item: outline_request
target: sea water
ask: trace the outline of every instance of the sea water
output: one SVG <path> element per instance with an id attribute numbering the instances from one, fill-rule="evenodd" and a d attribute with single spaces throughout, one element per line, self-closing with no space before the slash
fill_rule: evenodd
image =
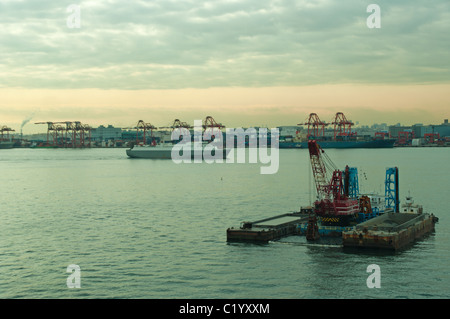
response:
<path id="1" fill-rule="evenodd" d="M 330 149 L 325 151 L 341 170 L 347 165 L 358 168 L 361 193 L 383 193 L 386 167 L 399 167 L 400 201 L 409 195 L 428 212 L 440 217 L 434 233 L 399 252 L 367 251 L 363 250 L 349 251 L 336 242 L 307 243 L 303 237 L 292 236 L 266 244 L 226 243 L 226 228 L 239 226 L 240 222 L 255 220 L 295 211 L 314 200 L 314 183 L 310 167 L 308 149 L 280 149 L 279 169 L 276 174 L 260 174 L 260 163 L 209 164 L 205 163 L 176 164 L 168 160 L 129 159 L 122 148 L 105 149 L 20 149 L 0 150 L 0 298 L 223 298 L 263 298 L 278 299 L 313 298 L 450 298 L 450 221 L 449 214 L 450 148 Z M 379 265 L 380 288 L 368 288 L 369 265 Z M 70 288 L 68 278 L 75 275 L 69 265 L 78 265 L 77 279 L 81 288 Z"/>

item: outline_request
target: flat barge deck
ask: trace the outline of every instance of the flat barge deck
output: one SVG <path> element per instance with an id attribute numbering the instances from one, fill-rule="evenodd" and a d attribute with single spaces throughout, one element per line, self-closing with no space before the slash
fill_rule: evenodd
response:
<path id="1" fill-rule="evenodd" d="M 283 237 L 293 235 L 298 232 L 298 224 L 305 222 L 308 218 L 308 214 L 296 213 L 288 213 L 252 222 L 242 222 L 240 228 L 227 228 L 227 242 L 247 242 L 266 243 L 270 241 L 279 239 Z"/>
<path id="2" fill-rule="evenodd" d="M 353 230 L 342 232 L 343 247 L 379 248 L 394 250 L 399 250 L 430 233 L 435 230 L 435 224 L 438 219 L 432 214 L 396 213 L 387 213 L 357 225 Z"/>
<path id="3" fill-rule="evenodd" d="M 354 226 L 341 227 L 321 226 L 319 228 L 320 237 L 341 237 L 343 247 L 377 248 L 378 249 L 399 250 L 419 239 L 429 234 L 435 230 L 435 225 L 438 220 L 433 214 L 423 213 L 391 213 L 389 212 Z M 301 212 L 284 214 L 251 222 L 242 222 L 240 228 L 227 228 L 227 242 L 241 242 L 264 243 L 280 239 L 287 236 L 298 235 L 302 236 L 306 234 L 306 226 L 308 221 L 309 215 Z"/>

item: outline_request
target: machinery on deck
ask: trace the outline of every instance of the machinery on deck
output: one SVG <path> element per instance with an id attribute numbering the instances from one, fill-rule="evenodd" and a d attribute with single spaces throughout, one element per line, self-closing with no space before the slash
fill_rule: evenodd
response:
<path id="1" fill-rule="evenodd" d="M 359 201 L 354 197 L 349 196 L 350 194 L 349 180 L 351 176 L 350 168 L 347 166 L 344 172 L 338 169 L 315 140 L 310 140 L 308 143 L 311 165 L 317 192 L 318 198 L 314 204 L 314 213 L 318 218 L 323 226 L 348 226 L 357 216 L 359 212 Z M 330 179 L 330 171 L 332 172 Z"/>

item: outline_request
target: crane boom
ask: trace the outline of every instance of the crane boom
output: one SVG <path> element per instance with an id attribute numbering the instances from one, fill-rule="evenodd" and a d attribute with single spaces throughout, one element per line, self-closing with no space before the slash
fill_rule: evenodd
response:
<path id="1" fill-rule="evenodd" d="M 323 151 L 319 145 L 315 140 L 309 140 L 308 145 L 312 170 L 316 187 L 317 193 L 319 199 L 330 199 L 330 191 L 329 182 L 327 179 L 326 168 L 324 163 L 321 157 L 321 154 Z"/>
<path id="2" fill-rule="evenodd" d="M 358 201 L 353 199 L 349 199 L 348 192 L 344 187 L 343 178 L 343 172 L 335 168 L 334 163 L 328 158 L 323 150 L 315 140 L 309 140 L 308 146 L 314 179 L 317 191 L 318 199 L 314 204 L 314 212 L 321 217 L 323 224 L 330 225 L 346 225 L 358 213 L 359 209 Z M 333 170 L 331 178 L 327 175 L 327 166 Z M 344 174 L 348 175 L 347 168 Z"/>

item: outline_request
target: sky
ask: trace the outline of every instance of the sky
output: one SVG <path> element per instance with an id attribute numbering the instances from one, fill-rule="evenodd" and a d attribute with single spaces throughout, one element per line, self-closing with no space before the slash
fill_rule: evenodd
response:
<path id="1" fill-rule="evenodd" d="M 42 121 L 81 121 L 94 127 L 109 124 L 121 127 L 131 127 L 141 120 L 159 126 L 169 125 L 176 118 L 189 123 L 210 116 L 229 127 L 293 125 L 305 122 L 310 113 L 317 113 L 324 121 L 331 121 L 336 112 L 342 112 L 354 122 L 366 125 L 375 123 L 402 124 L 439 124 L 450 115 L 450 2 L 446 0 L 421 1 L 415 0 L 226 0 L 204 1 L 197 0 L 103 1 L 0 0 L 0 125 L 7 125 L 19 131 L 22 125 L 25 132 L 45 131 L 45 126 L 33 124 Z M 367 22 L 373 12 L 366 12 L 372 2 L 380 7 L 380 28 L 369 28 Z M 78 5 L 79 16 L 71 9 Z"/>

